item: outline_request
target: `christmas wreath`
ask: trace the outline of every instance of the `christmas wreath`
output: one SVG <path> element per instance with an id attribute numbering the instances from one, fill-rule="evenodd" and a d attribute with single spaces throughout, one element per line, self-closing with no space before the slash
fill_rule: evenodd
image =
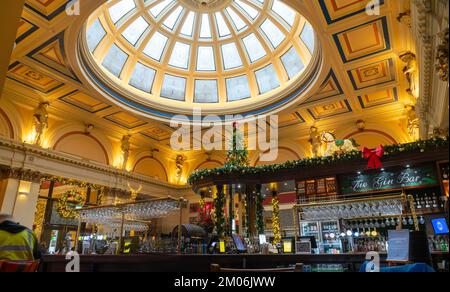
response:
<path id="1" fill-rule="evenodd" d="M 65 192 L 58 201 L 56 207 L 56 209 L 59 215 L 63 218 L 68 219 L 72 219 L 76 218 L 77 212 L 75 211 L 76 207 L 81 207 L 85 204 L 85 199 L 83 195 L 79 192 L 75 190 L 71 190 L 66 192 Z"/>

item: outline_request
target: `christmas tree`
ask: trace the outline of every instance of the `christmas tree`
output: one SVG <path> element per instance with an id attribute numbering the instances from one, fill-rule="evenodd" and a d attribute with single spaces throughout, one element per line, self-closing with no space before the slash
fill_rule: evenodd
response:
<path id="1" fill-rule="evenodd" d="M 233 125 L 233 130 L 232 141 L 230 141 L 230 146 L 227 152 L 227 158 L 224 167 L 227 168 L 233 168 L 237 167 L 248 166 L 249 163 L 248 158 L 248 150 L 245 144 L 242 133 L 237 129 L 237 125 L 236 121 Z"/>

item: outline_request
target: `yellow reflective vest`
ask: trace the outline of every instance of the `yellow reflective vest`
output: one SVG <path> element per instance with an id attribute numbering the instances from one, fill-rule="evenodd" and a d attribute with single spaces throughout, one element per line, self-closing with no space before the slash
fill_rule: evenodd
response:
<path id="1" fill-rule="evenodd" d="M 26 229 L 18 233 L 10 233 L 6 231 L 0 230 L 0 260 L 19 261 L 34 261 L 35 259 L 34 255 L 37 248 L 37 241 L 34 235 L 30 229 Z"/>

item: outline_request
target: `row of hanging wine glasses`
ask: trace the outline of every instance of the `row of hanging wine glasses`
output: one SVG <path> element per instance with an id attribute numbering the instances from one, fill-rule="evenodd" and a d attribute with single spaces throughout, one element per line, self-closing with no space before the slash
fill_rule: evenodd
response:
<path id="1" fill-rule="evenodd" d="M 401 199 L 396 200 L 386 200 L 367 202 L 357 202 L 345 204 L 328 205 L 318 206 L 308 206 L 302 208 L 303 220 L 324 220 L 342 218 L 349 219 L 353 218 L 387 216 L 393 216 L 402 214 L 403 206 Z"/>

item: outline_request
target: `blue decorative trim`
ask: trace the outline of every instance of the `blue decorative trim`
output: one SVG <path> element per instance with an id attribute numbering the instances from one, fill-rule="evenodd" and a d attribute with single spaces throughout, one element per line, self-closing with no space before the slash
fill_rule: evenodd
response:
<path id="1" fill-rule="evenodd" d="M 93 114 L 103 111 L 112 107 L 112 106 L 105 104 L 105 107 L 95 111 L 91 111 L 76 104 L 68 100 L 66 100 L 66 98 L 73 95 L 75 93 L 80 91 L 77 90 L 75 90 L 71 92 L 62 96 L 59 98 L 58 99 L 63 102 L 70 105 L 82 110 L 90 113 Z"/>
<path id="2" fill-rule="evenodd" d="M 66 7 L 70 0 L 67 0 L 64 4 L 55 10 L 55 11 L 48 15 L 46 15 L 41 12 L 29 4 L 27 3 L 26 2 L 24 6 L 31 10 L 40 16 L 49 21 L 53 19 L 59 15 L 66 10 Z"/>
<path id="3" fill-rule="evenodd" d="M 20 18 L 23 20 L 28 23 L 32 25 L 32 27 L 21 35 L 16 38 L 16 44 L 18 44 L 24 40 L 26 38 L 39 29 L 40 28 L 26 19 L 24 18 Z"/>
<path id="4" fill-rule="evenodd" d="M 88 66 L 84 66 L 85 69 L 91 80 L 95 82 L 99 87 L 104 92 L 125 105 L 139 111 L 164 118 L 169 119 L 179 115 L 158 110 L 144 105 L 136 102 L 125 97 L 119 94 L 104 84 L 92 71 Z M 310 86 L 316 77 L 320 74 L 320 70 L 314 70 L 314 74 L 311 74 L 308 79 L 304 82 L 291 94 L 286 98 L 263 108 L 256 110 L 246 112 L 236 113 L 234 115 L 241 115 L 245 116 L 252 115 L 258 115 L 266 112 L 290 102 L 291 101 L 296 98 L 308 87 Z M 186 116 L 192 121 L 193 116 Z M 220 118 L 225 119 L 225 115 L 221 115 Z M 82 63 L 86 63 L 84 59 Z"/>
<path id="5" fill-rule="evenodd" d="M 336 75 L 333 70 L 332 68 L 322 84 L 321 87 L 322 88 L 330 79 L 331 77 L 335 83 L 339 92 L 338 94 L 334 94 L 326 96 L 323 97 L 318 99 L 312 100 L 315 96 L 314 95 L 298 106 L 310 103 L 315 102 L 321 101 L 326 99 L 344 94 L 344 92 L 338 80 Z"/>
<path id="6" fill-rule="evenodd" d="M 65 53 L 64 47 L 65 47 L 64 39 L 64 35 L 65 31 L 62 31 L 62 32 L 48 40 L 38 47 L 33 50 L 29 53 L 27 54 L 27 58 L 28 57 L 39 63 L 68 77 L 79 83 L 81 83 L 79 79 L 76 76 L 71 67 L 67 66 L 67 57 Z M 66 63 L 67 69 L 70 74 L 70 75 L 55 68 L 50 66 L 36 58 L 35 57 L 36 53 L 37 54 L 43 49 L 55 41 L 59 41 L 60 46 L 61 50 L 60 53 L 61 53 L 65 63 Z"/>
<path id="7" fill-rule="evenodd" d="M 365 8 L 351 13 L 335 19 L 332 19 L 329 12 L 327 7 L 325 3 L 326 0 L 319 0 L 319 3 L 320 5 L 328 25 L 341 21 L 354 16 L 361 13 L 365 12 L 366 10 Z M 384 5 L 385 0 L 380 0 L 380 8 L 383 4 Z"/>
<path id="8" fill-rule="evenodd" d="M 143 122 L 140 124 L 136 126 L 132 127 L 126 125 L 118 122 L 112 119 L 111 120 L 111 116 L 113 116 L 117 114 L 122 112 L 123 111 L 119 111 L 104 117 L 103 118 L 123 128 L 130 130 L 143 126 L 148 124 L 147 122 Z"/>
<path id="9" fill-rule="evenodd" d="M 333 35 L 333 38 L 335 42 L 338 49 L 340 55 L 344 63 L 349 63 L 349 62 L 358 60 L 387 51 L 391 49 L 391 44 L 388 25 L 386 16 L 372 21 L 368 22 L 349 29 L 340 32 Z M 381 20 L 382 21 L 383 33 L 386 45 L 386 48 L 366 55 L 351 59 L 347 59 L 347 58 L 344 51 L 339 39 L 339 35 L 366 25 L 380 21 Z"/>
<path id="10" fill-rule="evenodd" d="M 375 84 L 369 86 L 361 87 L 359 88 L 357 85 L 352 73 L 352 71 L 353 71 L 359 68 L 357 68 L 352 70 L 348 70 L 347 73 L 348 74 L 354 89 L 355 90 L 359 90 L 369 88 L 374 86 L 378 86 L 384 84 L 394 81 L 395 81 L 395 72 L 393 71 L 394 66 L 394 62 L 392 58 L 390 59 L 386 59 L 379 62 L 384 62 L 388 61 L 389 67 L 389 74 L 391 75 L 391 79 L 388 81 L 383 82 Z M 368 64 L 370 65 L 380 63 L 378 62 L 374 63 Z"/>

